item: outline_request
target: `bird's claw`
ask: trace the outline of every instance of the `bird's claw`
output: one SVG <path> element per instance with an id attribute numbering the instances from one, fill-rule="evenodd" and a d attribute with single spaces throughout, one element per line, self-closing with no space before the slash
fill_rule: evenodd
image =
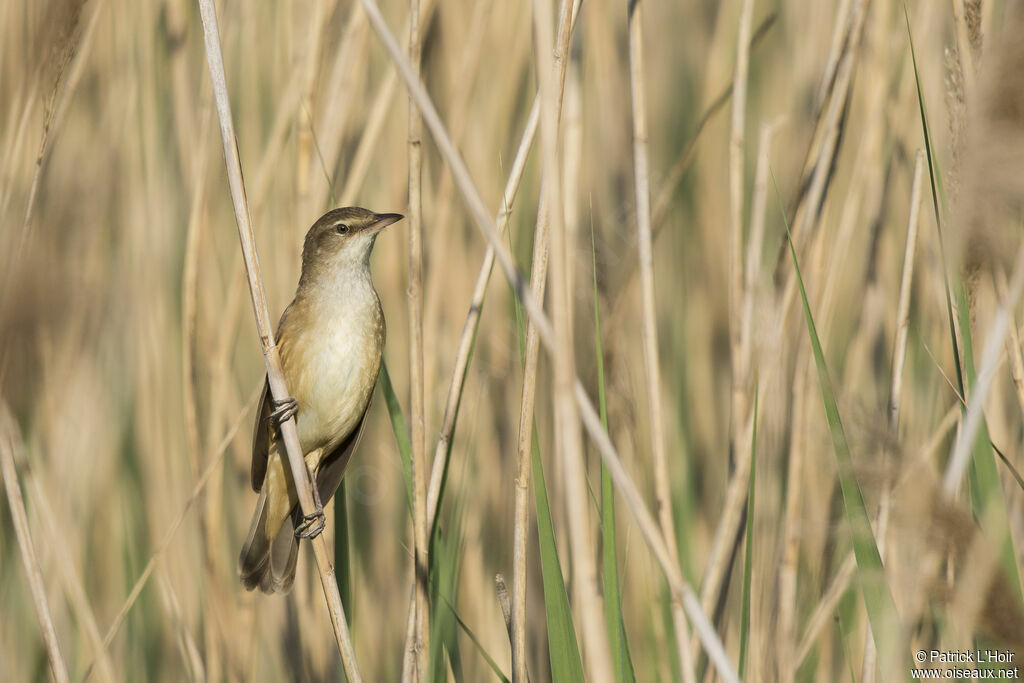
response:
<path id="1" fill-rule="evenodd" d="M 292 397 L 287 397 L 281 400 L 271 399 L 272 412 L 269 414 L 267 419 L 272 423 L 278 425 L 295 416 L 298 410 L 297 400 Z"/>
<path id="2" fill-rule="evenodd" d="M 324 530 L 325 524 L 325 516 L 321 507 L 318 507 L 314 513 L 302 516 L 302 521 L 295 529 L 294 533 L 297 538 L 311 539 L 319 535 Z"/>
<path id="3" fill-rule="evenodd" d="M 325 526 L 325 517 L 316 478 L 313 473 L 307 466 L 307 472 L 312 486 L 311 490 L 315 508 L 314 513 L 303 515 L 302 521 L 295 529 L 295 537 L 310 539 L 319 535 L 323 530 Z"/>

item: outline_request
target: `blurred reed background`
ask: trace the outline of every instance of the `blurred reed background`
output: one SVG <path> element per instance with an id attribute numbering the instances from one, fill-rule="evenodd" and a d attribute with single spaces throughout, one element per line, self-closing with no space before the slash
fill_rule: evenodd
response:
<path id="1" fill-rule="evenodd" d="M 682 574 L 697 591 L 732 661 L 748 680 L 886 680 L 907 675 L 915 648 L 970 649 L 980 643 L 1024 657 L 1020 578 L 1024 545 L 1024 395 L 1019 335 L 1021 169 L 1024 164 L 1024 24 L 1012 1 L 895 2 L 891 0 L 645 2 L 642 29 L 661 415 L 668 479 L 656 477 L 643 344 L 627 2 L 582 3 L 569 54 L 558 148 L 565 255 L 551 272 L 566 279 L 576 370 L 594 401 L 603 389 L 611 440 L 656 518 L 655 489 L 666 486 Z M 295 590 L 285 599 L 243 592 L 236 577 L 236 558 L 256 496 L 249 487 L 250 428 L 264 371 L 243 276 L 196 6 L 186 0 L 6 2 L 0 6 L 0 379 L 3 447 L 14 459 L 57 641 L 73 680 L 327 680 L 342 675 L 312 559 L 303 547 Z M 407 213 L 407 92 L 357 1 L 296 0 L 286 3 L 220 2 L 219 20 L 238 141 L 272 316 L 277 317 L 294 292 L 304 231 L 329 207 L 352 204 Z M 458 415 L 441 512 L 445 564 L 432 607 L 440 675 L 471 682 L 511 675 L 510 642 L 494 582 L 500 572 L 511 587 L 524 323 L 505 278 L 492 278 Z M 495 214 L 538 86 L 530 2 L 424 2 L 420 21 L 423 80 L 489 209 Z M 401 673 L 412 572 L 412 533 L 402 458 L 380 394 L 346 481 L 350 534 L 349 617 L 365 680 L 396 680 Z M 423 132 L 423 374 L 426 453 L 434 453 L 459 339 L 486 247 L 430 135 Z M 584 434 L 589 512 L 597 547 L 615 547 L 628 660 L 616 646 L 614 680 L 676 680 L 683 677 L 666 581 L 625 505 L 618 501 L 615 546 L 597 529 L 603 498 L 599 456 Z M 0 507 L 0 679 L 45 681 L 50 674 L 9 505 Z M 408 222 L 379 238 L 372 266 L 390 328 L 384 360 L 409 423 Z M 541 353 L 535 417 L 558 552 L 582 645 L 584 628 L 571 552 L 565 473 L 556 453 L 555 366 Z M 575 661 L 575 647 L 549 647 L 561 605 L 542 577 L 533 493 L 528 547 L 527 667 L 534 682 Z M 539 134 L 510 214 L 507 239 L 522 271 L 529 273 L 545 152 Z M 838 410 L 827 413 L 782 218 L 787 216 Z M 864 536 L 856 502 L 839 483 L 858 479 L 885 563 L 884 576 L 852 549 Z M 981 428 L 967 430 L 962 395 L 984 398 Z M 407 21 L 407 4 L 389 0 L 381 8 L 396 35 Z M 957 449 L 970 451 L 969 477 L 947 475 Z M 885 618 L 869 595 L 892 595 L 900 621 Z M 695 659 L 698 681 L 719 675 L 701 654 Z M 934 155 L 923 150 L 925 111 Z"/>

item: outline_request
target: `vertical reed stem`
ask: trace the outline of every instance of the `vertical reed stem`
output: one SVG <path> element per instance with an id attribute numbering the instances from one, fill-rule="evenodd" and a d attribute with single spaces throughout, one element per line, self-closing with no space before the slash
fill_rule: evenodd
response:
<path id="1" fill-rule="evenodd" d="M 231 195 L 256 322 L 267 369 L 267 378 L 272 396 L 280 400 L 290 396 L 286 385 L 266 303 L 249 209 L 247 202 L 230 106 L 215 10 L 213 0 L 198 0 L 203 25 L 206 56 L 215 98 Z M 349 681 L 355 683 L 361 680 L 336 579 L 324 535 L 314 536 L 311 542 L 342 662 Z M 281 424 L 281 432 L 301 509 L 305 513 L 312 513 L 315 509 L 308 472 L 298 438 L 295 421 L 293 416 Z"/>
<path id="2" fill-rule="evenodd" d="M 650 437 L 654 468 L 655 504 L 663 537 L 669 553 L 675 559 L 678 555 L 671 501 L 671 486 L 662 431 L 663 414 L 657 341 L 650 193 L 648 179 L 646 100 L 644 81 L 642 8 L 640 0 L 630 0 L 628 16 L 629 26 L 630 86 L 632 107 L 634 176 L 637 223 L 639 269 L 641 284 L 642 335 L 648 400 Z M 691 682 L 695 680 L 692 653 L 688 645 L 689 631 L 681 602 L 673 599 L 672 612 L 678 658 L 684 681 Z"/>
<path id="3" fill-rule="evenodd" d="M 590 680 L 610 682 L 612 670 L 603 618 L 603 603 L 596 565 L 592 526 L 588 514 L 588 504 L 579 417 L 574 396 L 575 367 L 571 313 L 571 245 L 567 244 L 562 203 L 560 165 L 558 161 L 559 130 L 558 83 L 554 77 L 551 47 L 555 44 L 551 23 L 551 0 L 535 0 L 533 4 L 538 78 L 541 97 L 541 128 L 543 171 L 542 203 L 549 222 L 552 271 L 552 316 L 554 320 L 554 401 L 556 450 L 563 468 L 573 578 L 572 589 L 581 624 L 584 656 Z"/>
<path id="4" fill-rule="evenodd" d="M 67 667 L 62 655 L 47 600 L 43 578 L 33 544 L 14 459 L 14 451 L 20 443 L 16 424 L 5 401 L 0 397 L 0 468 L 22 561 L 43 639 L 52 676 L 57 683 L 69 683 L 69 677 Z"/>
<path id="5" fill-rule="evenodd" d="M 409 110 L 408 131 L 408 181 L 410 225 L 409 230 L 409 285 L 408 293 L 411 417 L 414 545 L 415 616 L 415 642 L 417 679 L 425 682 L 427 675 L 427 659 L 429 654 L 428 531 L 426 512 L 426 471 L 424 397 L 422 282 L 423 251 L 422 247 L 421 158 L 421 121 L 419 111 L 411 94 L 408 101 Z M 419 32 L 419 0 L 410 0 L 410 26 L 408 47 L 410 63 L 417 78 L 420 72 L 421 52 Z"/>

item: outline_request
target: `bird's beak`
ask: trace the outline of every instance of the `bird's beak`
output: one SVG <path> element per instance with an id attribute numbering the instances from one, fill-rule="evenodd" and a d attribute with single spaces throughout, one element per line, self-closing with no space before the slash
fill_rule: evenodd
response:
<path id="1" fill-rule="evenodd" d="M 404 218 L 403 215 L 395 213 L 387 213 L 385 214 L 375 214 L 375 220 L 369 227 L 367 231 L 372 234 L 376 234 L 388 226 Z"/>

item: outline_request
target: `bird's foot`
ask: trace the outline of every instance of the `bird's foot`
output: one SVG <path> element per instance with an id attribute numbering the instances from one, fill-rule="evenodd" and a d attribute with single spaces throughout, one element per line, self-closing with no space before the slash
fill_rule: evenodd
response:
<path id="1" fill-rule="evenodd" d="M 305 538 L 310 539 L 319 535 L 323 530 L 325 526 L 325 517 L 316 478 L 311 471 L 307 469 L 312 487 L 312 495 L 314 500 L 315 510 L 312 514 L 303 515 L 302 521 L 295 529 L 295 536 L 299 538 Z"/>
<path id="2" fill-rule="evenodd" d="M 272 424 L 279 425 L 291 418 L 297 413 L 298 407 L 297 400 L 291 397 L 287 397 L 281 400 L 271 398 L 272 411 L 267 418 Z"/>
<path id="3" fill-rule="evenodd" d="M 325 524 L 325 515 L 321 507 L 318 507 L 313 514 L 303 515 L 302 521 L 295 529 L 294 533 L 297 538 L 311 539 L 319 535 L 324 530 Z"/>

